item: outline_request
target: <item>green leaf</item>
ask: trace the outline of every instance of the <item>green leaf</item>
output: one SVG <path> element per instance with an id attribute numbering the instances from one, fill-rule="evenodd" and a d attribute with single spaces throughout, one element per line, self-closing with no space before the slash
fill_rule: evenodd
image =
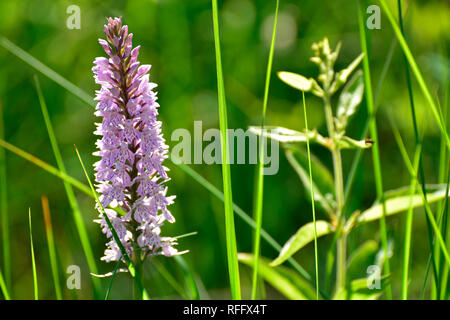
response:
<path id="1" fill-rule="evenodd" d="M 312 89 L 312 81 L 301 75 L 295 73 L 283 71 L 277 73 L 278 77 L 285 83 L 292 87 L 301 91 L 308 92 Z"/>
<path id="2" fill-rule="evenodd" d="M 411 196 L 403 196 L 392 198 L 386 200 L 386 216 L 393 215 L 405 211 L 410 207 L 415 208 L 423 206 L 424 204 L 422 195 L 418 194 Z M 361 213 L 357 220 L 357 223 L 363 223 L 368 222 L 379 219 L 383 216 L 382 204 L 375 204 L 375 205 Z M 426 195 L 428 203 L 432 203 L 444 199 L 446 196 L 446 192 L 444 188 L 440 190 L 435 192 L 429 193 Z"/>
<path id="3" fill-rule="evenodd" d="M 359 246 L 353 253 L 350 257 L 348 261 L 346 272 L 348 280 L 352 280 L 360 278 L 366 274 L 366 270 L 367 266 L 374 264 L 375 258 L 377 252 L 379 247 L 377 242 L 373 240 L 368 240 Z"/>
<path id="4" fill-rule="evenodd" d="M 364 56 L 364 53 L 361 53 L 356 59 L 352 61 L 348 67 L 336 73 L 335 80 L 332 85 L 329 92 L 333 93 L 337 91 L 343 84 L 347 82 L 347 80 L 350 75 L 358 66 L 361 62 Z"/>
<path id="5" fill-rule="evenodd" d="M 269 264 L 272 266 L 276 266 L 281 264 L 298 251 L 309 243 L 314 240 L 314 222 L 309 222 L 300 228 L 286 243 L 283 247 L 278 257 Z M 334 232 L 334 229 L 331 224 L 326 221 L 322 220 L 318 220 L 316 223 L 317 238 L 328 234 Z"/>
<path id="6" fill-rule="evenodd" d="M 301 75 L 290 72 L 282 71 L 277 73 L 278 77 L 285 83 L 294 88 L 304 92 L 308 92 L 310 91 L 317 96 L 322 97 L 323 95 L 323 91 L 321 88 L 313 78 L 307 78 Z"/>
<path id="7" fill-rule="evenodd" d="M 269 259 L 261 257 L 259 260 L 259 273 L 270 285 L 276 289 L 286 297 L 293 300 L 311 300 L 315 299 L 315 291 L 311 284 L 302 278 L 292 269 L 282 266 L 274 268 L 269 266 Z M 250 267 L 253 267 L 254 257 L 252 254 L 246 253 L 239 253 L 238 258 L 240 262 Z"/>
<path id="8" fill-rule="evenodd" d="M 282 143 L 306 143 L 307 136 L 310 142 L 319 144 L 329 148 L 331 144 L 330 140 L 322 136 L 315 130 L 310 130 L 303 132 L 301 132 L 282 127 L 270 126 L 264 126 L 263 130 L 258 126 L 250 126 L 248 130 L 253 134 L 272 139 L 278 141 Z"/>
<path id="9" fill-rule="evenodd" d="M 376 300 L 382 295 L 383 291 L 382 289 L 368 289 L 368 279 L 363 277 L 362 279 L 352 280 L 348 285 L 337 292 L 333 298 L 333 300 Z M 386 278 L 380 280 L 382 284 L 385 282 Z M 383 285 L 380 286 L 383 288 Z"/>
<path id="10" fill-rule="evenodd" d="M 313 181 L 314 199 L 329 215 L 333 215 L 333 201 L 334 187 L 332 175 L 328 170 L 318 159 L 313 157 L 312 166 L 312 170 L 314 173 Z M 309 197 L 312 197 L 310 192 L 311 188 L 308 170 L 308 158 L 304 151 L 297 148 L 288 147 L 285 152 L 287 159 L 300 178 Z"/>
<path id="11" fill-rule="evenodd" d="M 337 112 L 337 117 L 338 129 L 343 131 L 347 125 L 348 121 L 356 112 L 357 108 L 360 104 L 362 100 L 364 89 L 363 74 L 361 70 L 359 70 L 346 85 L 340 95 L 338 103 Z"/>

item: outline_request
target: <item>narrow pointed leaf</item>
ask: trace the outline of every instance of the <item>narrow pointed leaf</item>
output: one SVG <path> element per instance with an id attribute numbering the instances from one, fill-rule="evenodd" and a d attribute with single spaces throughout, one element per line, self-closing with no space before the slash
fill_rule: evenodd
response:
<path id="1" fill-rule="evenodd" d="M 314 222 L 309 222 L 300 228 L 286 243 L 283 247 L 278 257 L 269 264 L 272 266 L 276 266 L 281 264 L 298 251 L 308 244 L 314 240 Z M 332 233 L 334 230 L 331 224 L 323 220 L 317 220 L 316 223 L 316 227 L 317 237 L 319 237 Z"/>
<path id="2" fill-rule="evenodd" d="M 312 164 L 312 168 L 315 173 L 313 180 L 314 199 L 320 206 L 326 212 L 330 215 L 333 215 L 333 205 L 331 199 L 334 193 L 334 189 L 332 177 L 326 167 L 322 165 L 319 161 L 315 159 Z M 311 197 L 311 193 L 309 191 L 311 188 L 310 181 L 307 169 L 308 168 L 307 155 L 298 149 L 291 149 L 286 150 L 286 156 L 289 162 L 296 172 L 302 182 L 309 197 Z"/>
<path id="3" fill-rule="evenodd" d="M 386 216 L 393 215 L 407 210 L 410 206 L 413 208 L 422 207 L 424 204 L 422 195 L 418 194 L 411 196 L 404 196 L 392 198 L 386 200 Z M 382 204 L 377 204 L 364 211 L 360 215 L 357 220 L 358 223 L 363 223 L 379 219 L 383 216 Z M 446 193 L 445 189 L 430 193 L 427 193 L 427 199 L 428 203 L 432 203 L 443 199 L 446 197 Z"/>
<path id="4" fill-rule="evenodd" d="M 358 107 L 362 101 L 364 89 L 363 74 L 361 70 L 359 70 L 346 85 L 340 95 L 337 109 L 338 129 L 344 130 L 349 120 L 356 112 Z"/>
<path id="5" fill-rule="evenodd" d="M 315 299 L 315 292 L 311 284 L 300 277 L 298 275 L 295 271 L 285 267 L 278 267 L 274 268 L 269 265 L 269 259 L 261 257 L 259 260 L 259 273 L 262 278 L 286 297 L 293 300 L 310 300 Z M 250 267 L 253 267 L 254 257 L 252 254 L 246 253 L 239 253 L 238 258 L 240 262 Z"/>

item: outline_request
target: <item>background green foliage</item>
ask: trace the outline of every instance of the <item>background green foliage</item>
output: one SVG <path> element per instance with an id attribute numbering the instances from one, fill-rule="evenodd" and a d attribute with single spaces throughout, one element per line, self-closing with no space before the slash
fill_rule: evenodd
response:
<path id="1" fill-rule="evenodd" d="M 170 134 L 175 128 L 186 128 L 192 132 L 194 120 L 203 120 L 203 129 L 218 128 L 217 86 L 210 0 L 63 1 L 43 0 L 1 0 L 0 5 L 0 35 L 4 36 L 93 96 L 96 88 L 91 71 L 93 58 L 104 54 L 96 39 L 103 38 L 103 26 L 108 16 L 121 16 L 134 34 L 134 45 L 141 45 L 140 62 L 152 64 L 151 80 L 159 84 L 160 117 L 166 139 L 171 147 Z M 28 206 L 33 216 L 33 234 L 40 294 L 40 298 L 54 298 L 53 286 L 41 205 L 41 195 L 48 195 L 62 279 L 67 279 L 64 270 L 71 264 L 80 265 L 82 272 L 82 290 L 64 291 L 64 297 L 92 298 L 89 272 L 76 230 L 62 181 L 7 151 L 6 155 L 8 212 L 11 232 L 13 274 L 12 295 L 16 298 L 33 298 L 32 273 L 28 231 Z M 339 39 L 344 43 L 335 69 L 342 69 L 360 53 L 356 1 L 305 1 L 281 0 L 273 69 L 266 119 L 267 124 L 301 130 L 304 122 L 299 92 L 283 84 L 275 75 L 275 71 L 292 71 L 309 77 L 318 75 L 316 66 L 309 61 L 311 44 L 328 35 L 333 48 Z M 227 0 L 219 2 L 222 39 L 222 54 L 228 109 L 229 128 L 246 128 L 260 123 L 265 74 L 276 1 Z M 170 194 L 178 195 L 172 210 L 178 222 L 164 227 L 163 234 L 176 235 L 198 230 L 198 235 L 180 239 L 179 250 L 190 249 L 185 258 L 201 280 L 211 297 L 229 297 L 225 244 L 223 204 L 168 160 L 172 181 L 168 184 Z M 5 140 L 56 166 L 32 78 L 36 71 L 0 47 L 0 102 L 4 108 Z M 407 185 L 410 180 L 393 137 L 388 118 L 390 114 L 398 125 L 411 155 L 415 146 L 402 56 L 398 45 L 380 92 L 377 120 L 385 191 Z M 43 75 L 38 74 L 51 119 L 68 173 L 84 182 L 84 176 L 73 146 L 77 146 L 91 175 L 95 145 L 93 109 Z M 413 1 L 405 20 L 407 40 L 431 90 L 442 100 L 444 77 L 448 71 L 447 47 L 450 37 L 448 1 Z M 278 175 L 265 177 L 263 227 L 282 245 L 302 225 L 311 221 L 311 206 L 304 188 L 281 151 Z M 422 96 L 413 82 L 420 128 L 425 128 L 424 164 L 427 183 L 438 182 L 439 132 Z M 418 298 L 429 253 L 423 209 L 415 211 L 410 298 Z M 386 18 L 382 14 L 381 29 L 371 32 L 371 71 L 375 95 L 379 86 L 379 78 L 394 36 Z M 376 198 L 370 151 L 365 153 L 351 196 L 350 208 L 368 208 Z M 255 165 L 232 165 L 233 200 L 247 212 L 252 212 Z M 388 218 L 388 235 L 395 242 L 392 263 L 394 297 L 400 291 L 404 214 Z M 98 225 L 91 221 L 97 216 L 93 199 L 77 191 L 77 197 L 97 259 L 103 255 L 105 239 Z M 153 298 L 177 296 L 150 261 L 146 265 L 145 284 Z M 326 132 L 321 100 L 307 94 L 308 126 Z M 359 226 L 349 238 L 349 253 L 364 240 L 373 239 L 379 242 L 378 225 Z M 252 230 L 236 217 L 237 246 L 240 252 L 251 252 Z M 126 275 L 118 275 L 111 293 L 111 298 L 131 298 L 133 284 Z M 191 165 L 221 190 L 221 169 L 219 165 Z M 81 30 L 69 30 L 66 26 L 66 7 L 75 3 L 81 7 Z M 348 129 L 349 136 L 360 137 L 367 117 L 363 104 Z M 313 245 L 309 246 L 294 257 L 312 274 L 314 270 Z M 182 270 L 170 259 L 159 257 L 154 260 L 166 267 L 180 283 L 183 278 Z M 242 266 L 243 298 L 249 297 L 251 273 L 249 268 Z M 312 145 L 312 151 L 331 169 L 331 160 L 327 151 Z M 319 239 L 319 261 L 325 261 L 325 253 L 331 239 Z M 349 171 L 354 151 L 343 151 L 344 173 Z M 262 256 L 274 259 L 278 254 L 262 241 Z M 99 262 L 100 272 L 105 273 L 113 269 L 115 265 Z M 268 297 L 277 298 L 278 294 L 269 289 Z M 318 219 L 324 218 L 323 212 L 318 211 Z M 106 289 L 109 280 L 101 280 Z M 395 13 L 395 2 L 390 2 Z"/>

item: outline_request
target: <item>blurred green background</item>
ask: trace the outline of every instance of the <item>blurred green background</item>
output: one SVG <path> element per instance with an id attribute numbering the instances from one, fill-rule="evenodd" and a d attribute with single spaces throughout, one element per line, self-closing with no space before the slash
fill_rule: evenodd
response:
<path id="1" fill-rule="evenodd" d="M 203 129 L 218 128 L 217 86 L 210 0 L 61 1 L 45 0 L 1 0 L 0 5 L 0 35 L 5 37 L 93 96 L 98 87 L 94 82 L 91 69 L 94 57 L 105 55 L 96 39 L 102 38 L 106 16 L 121 16 L 134 36 L 134 45 L 141 45 L 140 62 L 152 65 L 151 80 L 159 85 L 160 118 L 167 143 L 171 146 L 170 135 L 177 128 L 193 129 L 193 121 L 203 120 Z M 8 214 L 10 221 L 13 273 L 12 292 L 14 298 L 29 299 L 33 297 L 27 213 L 30 206 L 32 213 L 40 298 L 54 298 L 41 203 L 42 194 L 49 198 L 63 283 L 66 278 L 65 269 L 70 265 L 80 265 L 82 274 L 82 290 L 64 290 L 64 297 L 92 298 L 89 272 L 76 230 L 62 181 L 11 153 L 6 152 Z M 93 109 L 61 87 L 0 47 L 0 102 L 4 108 L 5 140 L 56 166 L 33 81 L 33 74 L 38 75 L 68 173 L 85 182 L 73 145 L 78 147 L 92 177 L 95 145 Z M 275 75 L 276 71 L 285 70 L 316 77 L 318 70 L 308 59 L 312 55 L 311 44 L 328 36 L 333 47 L 341 40 L 343 45 L 336 69 L 342 69 L 360 53 L 356 1 L 343 0 L 315 1 L 281 0 L 278 29 L 266 123 L 298 130 L 303 128 L 304 122 L 299 93 L 284 84 Z M 276 1 L 226 0 L 219 2 L 224 70 L 230 128 L 246 128 L 260 123 L 265 74 Z M 197 235 L 181 239 L 178 248 L 191 251 L 184 256 L 204 286 L 203 298 L 229 298 L 224 229 L 223 204 L 168 160 L 170 171 L 169 193 L 178 196 L 171 209 L 178 222 L 164 227 L 163 235 L 176 235 L 197 231 Z M 409 185 L 409 178 L 392 135 L 388 118 L 391 114 L 400 129 L 411 155 L 414 145 L 403 60 L 400 49 L 396 46 L 392 62 L 380 91 L 377 119 L 385 190 Z M 448 71 L 447 46 L 450 38 L 449 1 L 427 1 L 411 2 L 406 20 L 407 39 L 430 88 L 442 101 L 444 77 Z M 279 174 L 265 178 L 263 227 L 282 245 L 304 223 L 311 221 L 311 208 L 303 186 L 281 152 Z M 420 124 L 424 130 L 424 160 L 427 182 L 437 183 L 439 156 L 439 132 L 414 81 L 414 90 Z M 428 248 L 423 210 L 416 210 L 413 237 L 411 297 L 418 298 L 428 256 Z M 382 14 L 381 29 L 371 31 L 371 56 L 372 80 L 376 93 L 385 60 L 394 37 L 388 19 Z M 370 150 L 365 153 L 352 194 L 351 209 L 367 208 L 376 200 Z M 255 167 L 250 165 L 232 165 L 233 201 L 251 215 Z M 92 199 L 77 191 L 77 196 L 97 259 L 103 255 L 105 239 L 98 225 L 91 221 L 98 216 Z M 399 215 L 388 219 L 389 234 L 394 242 L 393 274 L 394 296 L 399 289 L 404 216 Z M 146 265 L 145 284 L 153 298 L 178 296 L 149 261 Z M 309 125 L 326 134 L 322 102 L 312 95 L 307 95 Z M 379 240 L 378 223 L 373 223 L 356 229 L 350 238 L 349 253 L 365 239 Z M 238 251 L 251 252 L 252 230 L 236 217 Z M 221 190 L 221 169 L 219 165 L 191 165 L 195 169 Z M 113 287 L 112 298 L 131 298 L 132 286 L 127 275 L 119 275 Z M 66 26 L 67 6 L 77 4 L 81 10 L 81 29 L 69 30 Z M 349 128 L 349 136 L 360 137 L 367 116 L 364 104 Z M 311 244 L 294 257 L 313 275 L 313 248 Z M 182 283 L 182 272 L 172 259 L 157 257 L 160 262 Z M 241 265 L 244 297 L 249 297 L 250 269 Z M 331 159 L 327 152 L 313 145 L 312 150 L 331 170 Z M 324 262 L 330 238 L 319 239 L 319 261 Z M 344 170 L 347 174 L 355 152 L 344 152 Z M 263 242 L 262 255 L 273 259 L 278 254 Z M 100 272 L 110 272 L 114 266 L 99 261 Z M 281 298 L 269 289 L 269 297 Z M 390 1 L 392 8 L 396 13 L 396 1 Z M 109 280 L 102 280 L 105 288 Z"/>

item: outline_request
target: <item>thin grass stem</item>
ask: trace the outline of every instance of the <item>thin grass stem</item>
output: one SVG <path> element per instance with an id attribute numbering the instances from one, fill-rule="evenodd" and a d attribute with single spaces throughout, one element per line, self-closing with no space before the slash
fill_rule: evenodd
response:
<path id="1" fill-rule="evenodd" d="M 232 299 L 237 300 L 241 300 L 241 292 L 239 274 L 239 268 L 237 256 L 237 250 L 232 197 L 231 179 L 228 137 L 227 131 L 228 127 L 227 120 L 227 111 L 223 76 L 220 43 L 219 23 L 217 3 L 217 0 L 212 0 L 213 27 L 214 31 L 214 38 L 216 57 L 217 78 L 218 92 L 219 114 L 219 121 L 221 137 L 222 163 L 222 173 L 224 194 L 225 220 L 225 226 L 227 250 L 227 257 Z"/>
<path id="2" fill-rule="evenodd" d="M 390 259 L 388 255 L 388 245 L 386 219 L 386 207 L 384 199 L 382 176 L 381 166 L 379 153 L 379 144 L 376 121 L 374 111 L 375 111 L 374 106 L 370 73 L 368 45 L 366 31 L 360 1 L 358 1 L 358 17 L 360 37 L 361 47 L 362 51 L 365 55 L 363 59 L 364 80 L 365 86 L 365 97 L 368 114 L 370 118 L 369 127 L 371 138 L 374 142 L 372 148 L 372 154 L 376 188 L 377 197 L 382 206 L 383 214 L 380 220 L 380 230 L 382 246 L 385 254 L 384 265 L 384 274 L 389 275 L 390 273 Z M 385 295 L 388 300 L 392 300 L 392 289 L 389 281 L 386 285 Z"/>
<path id="3" fill-rule="evenodd" d="M 253 255 L 254 253 L 253 268 L 252 293 L 252 298 L 254 301 L 257 297 L 258 279 L 258 274 L 260 251 L 261 228 L 262 224 L 263 199 L 264 187 L 264 150 L 266 147 L 266 140 L 261 136 L 259 147 L 258 172 L 257 183 L 256 204 L 254 212 L 254 215 L 256 223 L 256 227 L 254 235 L 254 242 Z M 277 23 L 279 3 L 279 0 L 277 0 L 274 18 L 274 22 L 271 42 L 267 67 L 262 114 L 261 129 L 264 130 L 265 118 L 267 106 L 270 83 L 271 74 L 274 51 L 275 46 Z"/>
<path id="4" fill-rule="evenodd" d="M 72 210 L 72 217 L 75 223 L 85 256 L 91 273 L 98 274 L 98 268 L 94 256 L 92 248 L 84 221 L 72 187 L 67 181 L 63 180 L 64 186 L 69 203 Z M 43 95 L 38 77 L 35 74 L 34 80 L 43 116 L 47 131 L 51 144 L 52 149 L 60 172 L 67 174 L 65 167 L 59 148 L 58 144 L 49 115 L 47 106 Z M 92 277 L 92 280 L 94 288 L 94 297 L 100 297 L 100 293 L 102 289 L 99 279 Z"/>
<path id="5" fill-rule="evenodd" d="M 55 293 L 57 300 L 62 300 L 62 292 L 60 283 L 58 265 L 56 255 L 56 249 L 51 218 L 50 208 L 47 196 L 42 196 L 41 199 L 45 225 L 46 234 L 48 246 L 50 262 L 53 280 L 55 289 Z"/>
<path id="6" fill-rule="evenodd" d="M 36 263 L 35 256 L 32 231 L 31 209 L 32 208 L 29 208 L 28 216 L 29 220 L 29 227 L 30 247 L 32 264 L 33 284 L 34 294 L 34 298 L 35 300 L 39 300 L 39 293 L 37 275 Z"/>

